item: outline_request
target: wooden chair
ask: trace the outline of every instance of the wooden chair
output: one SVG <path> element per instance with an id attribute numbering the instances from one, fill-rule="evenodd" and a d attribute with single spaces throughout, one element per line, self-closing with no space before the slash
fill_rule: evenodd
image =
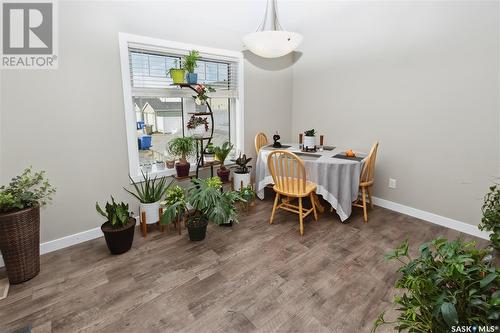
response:
<path id="1" fill-rule="evenodd" d="M 353 206 L 363 208 L 364 220 L 366 222 L 368 221 L 367 208 L 366 197 L 368 196 L 369 203 L 371 208 L 373 208 L 373 204 L 371 192 L 371 189 L 374 183 L 375 162 L 379 143 L 377 141 L 372 147 L 368 156 L 361 172 L 360 181 L 359 185 L 361 192 L 361 197 L 353 203 Z M 361 199 L 361 205 L 359 202 Z"/>
<path id="2" fill-rule="evenodd" d="M 303 161 L 296 155 L 288 151 L 282 150 L 275 150 L 268 155 L 268 166 L 274 182 L 273 188 L 276 193 L 275 199 L 269 223 L 272 225 L 276 208 L 280 208 L 291 212 L 299 214 L 300 233 L 302 236 L 304 232 L 303 219 L 313 212 L 315 220 L 317 221 L 317 215 L 315 201 L 313 195 L 316 189 L 317 185 L 306 180 L 306 173 Z M 304 209 L 302 203 L 302 199 L 309 196 L 312 204 L 311 209 Z M 298 198 L 298 206 L 290 203 L 290 198 Z M 281 195 L 288 199 L 278 204 Z"/>
<path id="3" fill-rule="evenodd" d="M 268 140 L 266 135 L 264 133 L 260 132 L 256 134 L 255 139 L 255 147 L 257 155 L 259 154 L 260 149 L 264 146 L 268 144 Z"/>

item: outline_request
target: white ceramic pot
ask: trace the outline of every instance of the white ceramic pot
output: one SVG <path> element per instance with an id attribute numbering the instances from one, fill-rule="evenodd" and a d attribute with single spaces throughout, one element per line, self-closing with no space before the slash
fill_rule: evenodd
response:
<path id="1" fill-rule="evenodd" d="M 202 136 L 203 138 L 206 133 L 204 124 L 199 126 L 191 130 L 191 132 L 192 136 L 201 138 Z"/>
<path id="2" fill-rule="evenodd" d="M 215 154 L 204 154 L 204 160 L 206 163 L 211 162 L 213 162 L 215 160 L 214 155 Z"/>
<path id="3" fill-rule="evenodd" d="M 304 148 L 314 149 L 315 147 L 315 136 L 304 136 Z"/>
<path id="4" fill-rule="evenodd" d="M 251 181 L 250 177 L 250 173 L 241 174 L 237 173 L 233 173 L 233 187 L 235 191 L 239 191 L 242 187 L 245 187 L 249 185 Z"/>
<path id="5" fill-rule="evenodd" d="M 145 212 L 146 218 L 146 223 L 149 224 L 153 224 L 159 221 L 160 217 L 159 216 L 159 210 L 160 206 L 159 201 L 158 202 L 145 204 L 146 203 L 140 203 L 140 215 L 142 220 L 142 213 Z"/>

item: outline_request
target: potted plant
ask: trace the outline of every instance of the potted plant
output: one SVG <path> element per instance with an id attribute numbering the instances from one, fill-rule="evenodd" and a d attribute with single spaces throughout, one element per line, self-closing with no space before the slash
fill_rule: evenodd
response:
<path id="1" fill-rule="evenodd" d="M 167 184 L 167 177 L 156 178 L 151 178 L 146 174 L 142 173 L 143 179 L 142 181 L 136 182 L 129 176 L 135 191 L 131 191 L 126 188 L 123 189 L 140 201 L 140 214 L 142 222 L 143 213 L 145 214 L 146 224 L 153 224 L 159 221 L 159 213 L 160 203 L 167 189 L 171 186 L 173 179 Z"/>
<path id="2" fill-rule="evenodd" d="M 167 149 L 173 156 L 179 157 L 179 161 L 175 165 L 178 177 L 185 177 L 189 176 L 190 164 L 186 159 L 190 156 L 195 152 L 196 148 L 196 143 L 194 137 L 178 137 L 173 139 L 169 141 Z"/>
<path id="3" fill-rule="evenodd" d="M 160 160 L 157 160 L 156 163 L 156 169 L 159 170 L 164 170 L 165 168 L 165 162 Z"/>
<path id="4" fill-rule="evenodd" d="M 409 254 L 408 240 L 385 257 L 390 260 L 396 260 L 403 265 L 397 271 L 402 274 L 394 286 L 402 291 L 394 298 L 394 302 L 398 309 L 398 317 L 391 321 L 386 321 L 383 312 L 376 321 L 372 333 L 380 326 L 386 324 L 394 325 L 396 331 L 421 332 L 450 332 L 451 327 L 460 325 L 471 326 L 491 326 L 494 322 L 498 322 L 499 314 L 500 290 L 500 270 L 492 265 L 492 257 L 489 249 L 477 249 L 474 242 L 464 242 L 460 240 L 449 241 L 443 238 L 439 238 L 420 246 L 420 257 L 413 259 Z"/>
<path id="5" fill-rule="evenodd" d="M 185 56 L 183 60 L 183 67 L 187 72 L 186 78 L 188 84 L 196 84 L 197 82 L 197 73 L 194 73 L 195 69 L 197 65 L 197 61 L 199 58 L 199 52 L 196 50 L 191 50 L 188 55 Z"/>
<path id="6" fill-rule="evenodd" d="M 229 181 L 230 169 L 226 168 L 224 164 L 225 160 L 234 146 L 230 143 L 229 142 L 225 142 L 222 146 L 218 146 L 214 148 L 215 157 L 220 163 L 221 164 L 218 170 L 217 169 L 217 174 L 223 182 L 225 182 Z"/>
<path id="7" fill-rule="evenodd" d="M 180 84 L 184 83 L 185 73 L 185 69 L 181 68 L 176 68 L 178 67 L 178 63 L 176 59 L 175 62 L 174 67 L 170 68 L 168 73 L 172 79 L 174 84 Z"/>
<path id="8" fill-rule="evenodd" d="M 233 178 L 233 188 L 236 190 L 249 186 L 251 181 L 250 176 L 250 170 L 251 166 L 246 165 L 253 159 L 251 158 L 247 158 L 245 154 L 241 155 L 241 152 L 239 156 L 235 162 L 237 166 L 234 171 Z"/>
<path id="9" fill-rule="evenodd" d="M 490 240 L 492 245 L 495 249 L 500 250 L 500 185 L 495 185 L 490 187 L 490 191 L 485 197 L 484 203 L 482 207 L 482 217 L 481 222 L 478 227 L 482 230 L 491 231 Z"/>
<path id="10" fill-rule="evenodd" d="M 314 149 L 315 147 L 315 137 L 316 131 L 313 129 L 309 129 L 311 130 L 306 130 L 304 133 L 304 149 Z"/>
<path id="11" fill-rule="evenodd" d="M 199 105 L 205 105 L 208 99 L 209 98 L 207 94 L 211 92 L 215 92 L 216 90 L 210 86 L 206 86 L 201 84 L 196 84 L 195 88 L 197 95 L 193 95 L 192 97 L 194 98 L 196 104 Z"/>
<path id="12" fill-rule="evenodd" d="M 187 128 L 191 131 L 193 137 L 195 137 L 202 138 L 208 130 L 209 128 L 209 123 L 207 117 L 202 117 L 194 115 L 192 115 L 187 124 Z"/>
<path id="13" fill-rule="evenodd" d="M 248 185 L 239 189 L 239 193 L 241 197 L 244 201 L 242 201 L 242 202 L 244 206 L 245 210 L 248 210 L 249 205 L 254 205 L 254 201 L 256 193 L 255 192 L 251 184 Z"/>
<path id="14" fill-rule="evenodd" d="M 204 158 L 205 162 L 210 163 L 214 161 L 215 153 L 215 147 L 213 143 L 209 143 L 205 149 L 204 156 Z"/>
<path id="15" fill-rule="evenodd" d="M 168 156 L 166 161 L 165 162 L 167 168 L 169 169 L 173 169 L 175 165 L 175 158 L 170 156 Z"/>
<path id="16" fill-rule="evenodd" d="M 129 205 L 122 202 L 117 204 L 111 195 L 111 203 L 107 202 L 105 206 L 105 212 L 96 201 L 96 211 L 105 218 L 106 222 L 100 226 L 104 235 L 107 246 L 109 250 L 112 254 L 120 254 L 126 252 L 131 248 L 133 241 L 136 222 L 135 218 L 132 217 L 129 211 Z"/>
<path id="17" fill-rule="evenodd" d="M 44 171 L 32 172 L 32 167 L 26 169 L 19 175 L 13 178 L 8 185 L 0 187 L 0 247 L 10 283 L 15 284 L 26 281 L 36 276 L 40 270 L 39 250 L 40 246 L 39 233 L 40 227 L 40 207 L 50 201 L 55 192 L 55 188 L 53 188 L 45 177 Z"/>
<path id="18" fill-rule="evenodd" d="M 222 183 L 218 176 L 206 179 L 193 179 L 192 184 L 185 195 L 181 195 L 179 191 L 172 195 L 173 200 L 165 207 L 161 220 L 162 224 L 172 223 L 180 217 L 185 217 L 190 241 L 200 241 L 205 238 L 208 220 L 218 225 L 228 224 L 233 222 L 238 223 L 238 217 L 235 205 L 236 202 L 243 201 L 238 192 L 232 191 L 221 192 Z M 188 204 L 193 208 L 188 211 Z"/>

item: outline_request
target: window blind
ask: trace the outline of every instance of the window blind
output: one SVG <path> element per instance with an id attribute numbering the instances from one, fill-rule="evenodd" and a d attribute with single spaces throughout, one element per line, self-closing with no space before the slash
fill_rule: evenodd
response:
<path id="1" fill-rule="evenodd" d="M 157 50 L 143 49 L 135 47 L 129 47 L 129 59 L 132 91 L 133 95 L 144 95 L 154 91 L 156 95 L 161 91 L 163 95 L 173 97 L 183 97 L 194 94 L 191 90 L 183 89 L 174 85 L 169 73 L 170 68 L 180 68 L 184 56 L 189 51 L 171 50 Z M 217 91 L 210 96 L 217 97 L 237 97 L 238 91 L 238 63 L 236 60 L 220 56 L 204 54 L 200 53 L 200 58 L 197 63 L 195 71 L 198 75 L 198 83 L 211 86 Z"/>

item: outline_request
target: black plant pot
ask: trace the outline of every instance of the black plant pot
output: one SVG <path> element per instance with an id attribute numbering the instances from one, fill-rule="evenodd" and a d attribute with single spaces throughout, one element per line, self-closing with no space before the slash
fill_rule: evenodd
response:
<path id="1" fill-rule="evenodd" d="M 231 227 L 233 226 L 233 222 L 231 221 L 228 223 L 224 223 L 219 225 L 219 226 L 224 227 Z"/>
<path id="2" fill-rule="evenodd" d="M 188 217 L 187 227 L 190 241 L 200 241 L 204 239 L 205 239 L 208 221 L 206 218 L 202 217 L 190 217 L 189 219 Z"/>
<path id="3" fill-rule="evenodd" d="M 219 168 L 217 171 L 217 175 L 218 175 L 222 182 L 229 182 L 230 170 L 224 167 L 223 168 Z"/>
<path id="4" fill-rule="evenodd" d="M 101 229 L 104 234 L 106 242 L 108 248 L 112 254 L 119 254 L 127 252 L 131 248 L 133 241 L 135 229 L 136 220 L 134 218 L 130 218 L 127 224 L 120 228 L 113 228 L 109 222 L 104 223 L 101 227 Z"/>
<path id="5" fill-rule="evenodd" d="M 184 163 L 176 163 L 175 166 L 178 178 L 179 177 L 185 177 L 189 176 L 190 167 L 190 163 L 188 162 Z"/>

